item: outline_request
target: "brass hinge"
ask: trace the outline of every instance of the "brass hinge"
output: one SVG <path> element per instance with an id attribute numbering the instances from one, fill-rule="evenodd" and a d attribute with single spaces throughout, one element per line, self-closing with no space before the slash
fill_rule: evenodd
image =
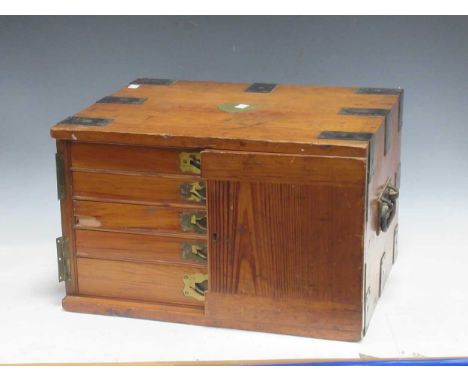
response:
<path id="1" fill-rule="evenodd" d="M 56 153 L 55 157 L 56 161 L 56 167 L 57 189 L 57 196 L 59 200 L 62 200 L 66 198 L 65 177 L 65 168 L 64 161 L 61 154 L 60 153 Z"/>
<path id="2" fill-rule="evenodd" d="M 183 152 L 179 154 L 180 164 L 180 168 L 182 172 L 187 172 L 195 174 L 200 174 L 201 172 L 201 154 L 197 152 Z"/>
<path id="3" fill-rule="evenodd" d="M 208 288 L 208 275 L 206 274 L 196 273 L 198 274 L 185 274 L 183 277 L 184 287 L 183 292 L 186 297 L 190 297 L 195 299 L 199 301 L 205 301 L 205 293 Z"/>
<path id="4" fill-rule="evenodd" d="M 68 247 L 68 239 L 65 237 L 60 237 L 56 239 L 57 254 L 58 266 L 58 274 L 59 282 L 66 281 L 70 281 L 70 261 Z"/>

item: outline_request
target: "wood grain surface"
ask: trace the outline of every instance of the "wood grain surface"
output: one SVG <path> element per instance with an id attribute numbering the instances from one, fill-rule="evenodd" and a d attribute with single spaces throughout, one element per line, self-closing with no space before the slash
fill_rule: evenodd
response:
<path id="1" fill-rule="evenodd" d="M 366 160 L 362 158 L 343 158 L 277 154 L 234 152 L 224 151 L 207 150 L 202 152 L 202 176 L 206 179 L 249 181 L 272 183 L 283 183 L 287 182 L 296 184 L 327 183 L 338 187 L 342 185 L 354 185 L 361 186 L 365 181 Z"/>
<path id="2" fill-rule="evenodd" d="M 179 156 L 182 150 L 128 146 L 103 144 L 95 144 L 73 143 L 71 146 L 71 162 L 73 169 L 116 170 L 127 170 L 135 172 L 171 174 L 183 174 L 180 167 L 180 160 Z M 197 152 L 188 148 L 184 152 Z"/>
<path id="3" fill-rule="evenodd" d="M 359 341 L 362 337 L 362 322 L 361 305 L 342 304 L 292 298 L 285 299 L 269 297 L 238 295 L 228 295 L 209 292 L 206 298 L 206 313 L 209 323 L 214 326 L 229 327 L 248 330 L 263 331 L 293 335 L 342 340 L 349 341 Z"/>
<path id="4" fill-rule="evenodd" d="M 165 302 L 188 305 L 202 305 L 204 303 L 193 298 L 184 296 L 183 291 L 184 287 L 183 276 L 186 274 L 205 273 L 198 267 L 187 265 L 147 264 L 119 261 L 113 261 L 82 258 L 77 258 L 79 293 L 86 296 L 108 297 L 122 299 L 138 300 L 148 302 Z"/>
<path id="5" fill-rule="evenodd" d="M 134 262 L 183 264 L 190 263 L 200 267 L 198 263 L 183 258 L 182 253 L 184 244 L 206 245 L 206 240 L 192 237 L 174 236 L 148 235 L 113 232 L 108 232 L 89 230 L 76 230 L 76 252 L 77 256 L 108 260 L 122 260 Z"/>
<path id="6" fill-rule="evenodd" d="M 90 228 L 107 230 L 111 229 L 125 231 L 145 230 L 146 231 L 151 230 L 155 233 L 161 232 L 182 233 L 181 220 L 182 213 L 202 213 L 205 209 L 196 210 L 171 207 L 160 207 L 152 205 L 130 204 L 124 203 L 101 202 L 78 200 L 74 200 L 75 227 L 80 228 Z"/>
<path id="7" fill-rule="evenodd" d="M 210 291 L 228 294 L 243 294 L 270 297 L 300 297 L 313 301 L 328 301 L 359 305 L 361 301 L 363 260 L 364 191 L 356 188 L 343 189 L 321 186 L 305 186 L 286 184 L 272 185 L 259 183 L 210 181 L 209 185 L 210 275 Z"/>
<path id="8" fill-rule="evenodd" d="M 138 89 L 124 88 L 112 95 L 116 96 L 148 98 L 143 105 L 129 105 L 96 103 L 76 115 L 112 119 L 112 123 L 103 127 L 82 126 L 59 124 L 53 127 L 51 133 L 54 138 L 67 140 L 168 147 L 186 147 L 307 154 L 353 156 L 364 155 L 366 143 L 355 141 L 318 140 L 318 136 L 322 130 L 373 132 L 378 130 L 383 121 L 383 117 L 350 116 L 338 114 L 341 108 L 348 107 L 391 109 L 398 100 L 398 95 L 374 95 L 359 94 L 352 88 L 320 87 L 280 84 L 270 93 L 250 93 L 245 91 L 249 84 L 179 81 L 169 86 L 140 85 Z M 238 113 L 227 113 L 218 107 L 223 104 L 245 104 L 254 106 L 249 111 Z"/>
<path id="9" fill-rule="evenodd" d="M 118 202 L 125 201 L 143 203 L 151 203 L 161 205 L 168 205 L 173 204 L 191 206 L 201 205 L 202 203 L 187 200 L 182 197 L 180 189 L 183 183 L 197 181 L 197 178 L 181 177 L 159 176 L 151 176 L 109 173 L 80 171 L 73 171 L 73 181 L 74 197 L 80 199 L 100 199 L 104 201 L 113 201 Z"/>
<path id="10" fill-rule="evenodd" d="M 269 327 L 283 328 L 302 327 L 304 336 L 309 329 L 318 336 L 317 330 L 305 325 L 312 315 L 324 317 L 321 307 L 327 304 L 344 304 L 353 307 L 353 315 L 349 319 L 354 331 L 348 338 L 360 339 L 362 322 L 363 254 L 365 208 L 366 166 L 361 165 L 354 175 L 359 185 L 338 186 L 309 182 L 309 172 L 300 170 L 309 167 L 300 160 L 294 162 L 288 161 L 289 166 L 275 166 L 272 158 L 272 167 L 278 170 L 276 177 L 284 183 L 267 183 L 261 175 L 249 176 L 249 171 L 242 172 L 241 181 L 233 180 L 208 180 L 209 260 L 210 293 L 207 297 L 208 313 L 230 323 L 238 317 L 230 305 L 237 301 L 248 309 L 252 317 L 258 317 L 257 327 L 262 323 L 270 322 Z M 288 307 L 288 300 L 300 306 L 311 306 L 307 310 L 296 309 L 292 315 L 279 315 L 274 312 Z M 231 179 L 231 167 L 226 165 L 226 177 L 219 168 L 213 173 L 221 179 Z M 210 159 L 220 162 L 220 156 L 204 157 L 203 169 L 210 168 Z M 344 180 L 349 174 L 348 166 L 341 166 Z M 274 172 L 267 166 L 262 166 L 265 173 Z M 310 164 L 311 169 L 316 158 L 310 156 Z M 262 307 L 260 301 L 268 301 L 268 305 Z M 304 179 L 296 179 L 302 172 Z"/>

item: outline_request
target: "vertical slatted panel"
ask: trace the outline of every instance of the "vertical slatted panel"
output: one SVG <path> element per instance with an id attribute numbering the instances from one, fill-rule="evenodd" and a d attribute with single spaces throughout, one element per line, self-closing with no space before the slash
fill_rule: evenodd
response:
<path id="1" fill-rule="evenodd" d="M 248 182 L 209 181 L 208 188 L 210 234 L 216 234 L 216 241 L 211 236 L 210 251 L 210 291 L 215 293 L 247 295 L 280 298 L 309 298 L 347 302 L 360 300 L 362 276 L 362 232 L 364 217 L 362 190 L 355 187 L 341 188 L 323 185 L 272 184 Z"/>

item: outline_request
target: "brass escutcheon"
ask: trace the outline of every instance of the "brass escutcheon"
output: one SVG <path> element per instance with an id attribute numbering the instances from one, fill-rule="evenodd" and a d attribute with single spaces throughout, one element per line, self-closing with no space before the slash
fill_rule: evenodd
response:
<path id="1" fill-rule="evenodd" d="M 205 182 L 201 182 L 186 183 L 182 183 L 180 187 L 180 191 L 181 197 L 185 200 L 199 202 L 205 202 L 206 198 L 206 186 Z"/>
<path id="2" fill-rule="evenodd" d="M 181 252 L 183 260 L 187 260 L 194 261 L 198 263 L 206 263 L 207 259 L 207 255 L 208 253 L 206 244 L 201 242 L 199 243 L 195 243 L 183 243 Z"/>
<path id="3" fill-rule="evenodd" d="M 182 152 L 179 154 L 180 164 L 180 168 L 182 172 L 187 172 L 196 174 L 200 174 L 201 172 L 201 154 L 197 152 Z"/>
<path id="4" fill-rule="evenodd" d="M 183 293 L 186 297 L 190 297 L 195 299 L 199 301 L 205 301 L 205 293 L 208 288 L 208 274 L 195 273 L 197 274 L 184 274 L 183 279 L 184 284 Z"/>
<path id="5" fill-rule="evenodd" d="M 195 212 L 183 212 L 181 215 L 181 229 L 185 232 L 194 232 L 198 233 L 203 234 L 207 232 L 207 219 L 206 212 L 200 211 Z"/>

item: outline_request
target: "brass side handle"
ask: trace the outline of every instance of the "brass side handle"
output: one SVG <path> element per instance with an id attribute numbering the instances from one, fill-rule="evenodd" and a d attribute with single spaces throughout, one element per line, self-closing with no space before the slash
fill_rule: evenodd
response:
<path id="1" fill-rule="evenodd" d="M 399 192 L 397 188 L 391 185 L 389 180 L 386 185 L 382 193 L 379 198 L 379 224 L 381 232 L 386 232 L 390 226 L 396 214 L 397 206 L 397 200 L 399 196 Z"/>

